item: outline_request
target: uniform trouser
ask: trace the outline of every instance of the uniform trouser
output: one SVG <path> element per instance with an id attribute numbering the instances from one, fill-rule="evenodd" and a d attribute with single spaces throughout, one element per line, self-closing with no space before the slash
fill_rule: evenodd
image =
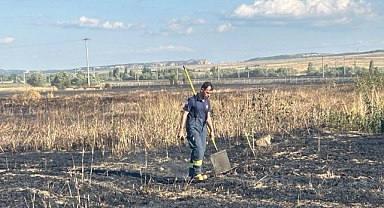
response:
<path id="1" fill-rule="evenodd" d="M 187 121 L 186 130 L 187 128 L 187 137 L 191 151 L 189 169 L 189 176 L 192 177 L 197 176 L 195 175 L 201 174 L 202 170 L 202 163 L 204 155 L 206 148 L 206 142 L 207 130 L 206 121 L 205 123 L 202 119 L 196 118 L 189 118 Z"/>

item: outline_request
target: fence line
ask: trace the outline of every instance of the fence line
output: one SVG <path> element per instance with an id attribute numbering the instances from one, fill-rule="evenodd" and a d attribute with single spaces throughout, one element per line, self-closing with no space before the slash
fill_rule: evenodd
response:
<path id="1" fill-rule="evenodd" d="M 206 81 L 210 81 L 217 84 L 242 84 L 246 85 L 249 84 L 256 85 L 279 84 L 298 84 L 323 83 L 327 83 L 332 82 L 336 84 L 341 84 L 353 82 L 354 77 L 324 77 L 326 78 L 318 77 L 286 77 L 284 78 L 226 78 L 222 78 L 218 80 L 210 78 L 211 79 L 193 79 L 192 82 L 196 85 L 201 84 Z M 173 85 L 169 80 L 163 79 L 165 80 L 141 80 L 137 81 L 125 82 L 112 83 L 113 87 L 134 86 L 142 86 L 165 85 Z M 187 82 L 179 81 L 177 84 L 181 85 L 188 84 Z"/>

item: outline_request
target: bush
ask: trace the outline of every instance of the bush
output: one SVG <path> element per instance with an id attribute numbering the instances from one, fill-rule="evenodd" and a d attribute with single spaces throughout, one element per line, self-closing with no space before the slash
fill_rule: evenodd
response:
<path id="1" fill-rule="evenodd" d="M 108 83 L 107 82 L 104 86 L 104 89 L 112 89 L 112 84 Z"/>

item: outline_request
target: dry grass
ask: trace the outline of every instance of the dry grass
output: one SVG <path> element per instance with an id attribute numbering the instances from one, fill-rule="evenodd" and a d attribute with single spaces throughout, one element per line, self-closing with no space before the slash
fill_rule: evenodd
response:
<path id="1" fill-rule="evenodd" d="M 129 95 L 106 96 L 99 94 L 87 94 L 63 98 L 39 98 L 39 94 L 35 91 L 26 91 L 23 96 L 15 95 L 12 106 L 8 101 L 2 101 L 2 119 L 0 123 L 0 145 L 4 151 L 37 150 L 52 150 L 87 149 L 99 149 L 119 154 L 141 148 L 147 149 L 179 145 L 180 141 L 176 137 L 176 132 L 180 117 L 180 110 L 190 93 L 187 89 L 185 92 L 158 92 L 140 91 L 130 92 Z M 217 91 L 212 97 L 213 117 L 217 136 L 225 139 L 244 137 L 249 138 L 252 144 L 259 135 L 288 135 L 293 138 L 299 132 L 309 132 L 315 128 L 321 128 L 327 115 L 332 111 L 339 111 L 354 114 L 364 113 L 366 107 L 360 95 L 353 91 L 351 86 L 306 86 L 287 89 L 283 88 L 268 89 L 226 90 Z M 375 97 L 383 96 L 381 92 L 376 92 Z M 382 108 L 383 102 L 377 102 Z"/>
<path id="2" fill-rule="evenodd" d="M 58 89 L 54 87 L 31 87 L 30 85 L 24 86 L 26 85 L 13 84 L 9 84 L 11 85 L 0 85 L 0 91 L 3 92 L 21 92 L 33 90 L 38 91 L 53 91 Z"/>
<path id="3" fill-rule="evenodd" d="M 15 94 L 11 97 L 12 103 L 16 104 L 27 105 L 31 102 L 35 102 L 39 100 L 41 96 L 39 92 L 37 90 L 31 89 L 29 90 L 27 90 L 19 94 Z"/>

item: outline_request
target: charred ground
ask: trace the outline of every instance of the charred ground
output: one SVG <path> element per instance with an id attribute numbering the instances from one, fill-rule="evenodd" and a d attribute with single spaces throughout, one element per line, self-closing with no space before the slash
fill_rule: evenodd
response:
<path id="1" fill-rule="evenodd" d="M 193 206 L 210 207 L 380 207 L 384 204 L 383 153 L 383 140 L 381 135 L 366 135 L 355 133 L 336 134 L 331 132 L 315 131 L 309 135 L 297 138 L 277 136 L 273 137 L 271 146 L 256 147 L 253 152 L 247 141 L 240 138 L 224 139 L 217 139 L 218 149 L 226 149 L 231 163 L 234 169 L 226 174 L 209 178 L 205 183 L 189 184 L 187 174 L 189 149 L 187 144 L 160 150 L 138 150 L 119 156 L 113 156 L 106 152 L 64 152 L 44 152 L 0 153 L 0 175 L 1 179 L 0 206 L 5 207 L 189 207 Z M 209 172 L 213 168 L 208 156 L 216 151 L 209 143 L 205 161 L 205 170 Z"/>

